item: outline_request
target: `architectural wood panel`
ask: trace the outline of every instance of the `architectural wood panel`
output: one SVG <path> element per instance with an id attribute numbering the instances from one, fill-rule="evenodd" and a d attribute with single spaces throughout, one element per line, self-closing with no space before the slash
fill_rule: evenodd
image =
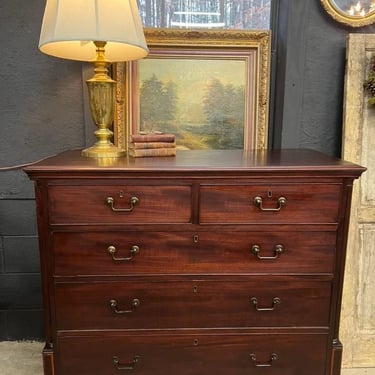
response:
<path id="1" fill-rule="evenodd" d="M 375 107 L 367 105 L 367 99 L 364 93 L 363 84 L 368 72 L 370 59 L 375 50 L 375 35 L 363 34 L 349 34 L 347 45 L 347 67 L 345 85 L 344 125 L 343 136 L 343 157 L 353 162 L 360 163 L 368 168 L 360 180 L 354 183 L 351 220 L 348 242 L 347 261 L 343 297 L 341 332 L 341 336 L 344 346 L 343 363 L 345 367 L 375 367 L 375 275 L 372 271 L 375 267 L 375 150 L 373 146 L 373 141 L 375 134 Z"/>

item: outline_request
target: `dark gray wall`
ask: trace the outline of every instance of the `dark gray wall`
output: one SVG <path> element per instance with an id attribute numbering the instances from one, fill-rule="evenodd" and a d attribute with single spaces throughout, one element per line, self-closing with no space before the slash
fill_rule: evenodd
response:
<path id="1" fill-rule="evenodd" d="M 66 149 L 85 147 L 85 139 L 92 137 L 91 132 L 86 138 L 82 91 L 82 67 L 80 63 L 57 59 L 43 55 L 37 49 L 42 16 L 45 0 L 0 0 L 0 67 L 0 168 L 31 162 Z M 374 32 L 373 28 L 354 30 L 341 26 L 329 18 L 321 8 L 319 0 L 279 0 L 280 9 L 277 17 L 280 31 L 275 39 L 277 50 L 274 54 L 277 77 L 273 83 L 275 95 L 274 105 L 271 115 L 271 145 L 275 147 L 310 147 L 331 154 L 339 154 L 340 150 L 345 43 L 347 32 Z M 42 322 L 41 299 L 33 186 L 21 170 L 5 171 L 0 169 L 0 339 L 42 338 Z"/>
<path id="2" fill-rule="evenodd" d="M 339 156 L 341 151 L 341 137 L 346 41 L 347 33 L 375 33 L 375 25 L 355 29 L 336 22 L 323 10 L 319 0 L 279 0 L 278 33 L 277 37 L 278 65 L 274 112 L 271 113 L 273 120 L 273 130 L 271 144 L 274 148 L 290 148 L 303 147 L 315 149 L 329 154 Z"/>
<path id="3" fill-rule="evenodd" d="M 43 11 L 45 4 L 45 0 L 0 0 L 0 43 L 1 47 L 0 60 L 0 167 L 16 165 L 31 162 L 66 149 L 83 147 L 84 140 L 81 64 L 48 57 L 40 53 L 37 48 Z M 33 186 L 23 172 L 19 170 L 5 172 L 0 170 L 0 339 L 21 339 L 42 337 L 42 325 L 41 298 Z"/>

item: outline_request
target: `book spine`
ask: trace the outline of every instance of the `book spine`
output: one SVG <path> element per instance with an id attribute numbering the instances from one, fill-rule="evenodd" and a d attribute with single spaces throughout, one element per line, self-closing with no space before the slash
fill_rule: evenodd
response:
<path id="1" fill-rule="evenodd" d="M 145 149 L 164 148 L 172 148 L 176 147 L 176 143 L 174 142 L 133 142 L 129 144 L 130 148 L 139 149 Z"/>
<path id="2" fill-rule="evenodd" d="M 175 135 L 173 134 L 144 134 L 146 135 L 140 134 L 135 134 L 131 136 L 132 142 L 174 142 L 175 140 Z"/>
<path id="3" fill-rule="evenodd" d="M 129 155 L 133 157 L 146 157 L 175 156 L 176 154 L 176 148 L 155 148 L 153 149 L 130 149 L 129 151 Z"/>

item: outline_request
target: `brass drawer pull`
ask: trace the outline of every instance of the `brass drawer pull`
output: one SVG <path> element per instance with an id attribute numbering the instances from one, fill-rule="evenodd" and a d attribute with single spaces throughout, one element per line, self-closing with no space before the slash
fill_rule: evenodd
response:
<path id="1" fill-rule="evenodd" d="M 267 257 L 268 256 L 260 256 L 260 250 L 261 250 L 259 245 L 253 245 L 251 249 L 251 252 L 260 260 L 274 260 L 278 258 L 281 253 L 283 253 L 284 249 L 283 245 L 279 244 L 275 246 L 275 254 L 276 255 Z"/>
<path id="2" fill-rule="evenodd" d="M 133 313 L 136 308 L 140 306 L 140 300 L 138 299 L 133 299 L 131 303 L 131 309 L 129 310 L 119 310 L 117 306 L 118 306 L 118 304 L 117 300 L 113 299 L 109 301 L 109 302 L 111 309 L 117 314 L 128 314 Z"/>
<path id="3" fill-rule="evenodd" d="M 107 205 L 108 205 L 111 207 L 112 211 L 119 212 L 129 212 L 133 211 L 134 207 L 139 203 L 139 198 L 135 197 L 131 197 L 129 203 L 130 207 L 128 208 L 118 208 L 114 207 L 115 203 L 115 199 L 112 197 L 107 197 L 106 200 Z"/>
<path id="4" fill-rule="evenodd" d="M 133 371 L 140 360 L 140 356 L 135 356 L 131 364 L 123 364 L 125 365 L 120 364 L 120 361 L 118 357 L 114 356 L 113 357 L 112 361 L 117 370 L 122 371 Z"/>
<path id="5" fill-rule="evenodd" d="M 253 201 L 254 205 L 258 207 L 261 211 L 271 211 L 275 212 L 280 211 L 282 207 L 284 207 L 287 203 L 287 199 L 284 197 L 279 197 L 277 201 L 278 205 L 276 208 L 264 208 L 263 205 L 263 198 L 259 196 L 258 196 L 253 199 Z"/>
<path id="6" fill-rule="evenodd" d="M 249 355 L 255 367 L 270 367 L 274 364 L 272 363 L 278 359 L 278 358 L 277 354 L 273 353 L 270 355 L 270 359 L 268 362 L 264 363 L 257 362 L 257 360 L 256 355 L 252 353 L 252 354 Z"/>
<path id="7" fill-rule="evenodd" d="M 275 310 L 276 306 L 281 303 L 281 299 L 277 297 L 274 297 L 272 301 L 272 307 L 264 308 L 262 308 L 258 307 L 258 301 L 256 297 L 252 297 L 251 300 L 251 302 L 257 311 L 271 311 Z"/>
<path id="8" fill-rule="evenodd" d="M 126 261 L 124 262 L 130 261 L 133 259 L 134 255 L 138 254 L 140 249 L 139 248 L 138 246 L 134 245 L 130 250 L 130 255 L 127 257 L 115 257 L 115 254 L 117 250 L 115 246 L 112 245 L 107 248 L 107 251 L 110 256 L 111 254 L 112 259 L 115 261 L 122 261 L 120 262 Z"/>

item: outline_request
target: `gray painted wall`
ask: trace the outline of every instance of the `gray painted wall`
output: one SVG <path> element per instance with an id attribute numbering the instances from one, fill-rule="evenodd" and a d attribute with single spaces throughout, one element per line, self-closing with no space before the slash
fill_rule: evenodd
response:
<path id="1" fill-rule="evenodd" d="M 82 91 L 81 64 L 48 57 L 40 53 L 37 48 L 43 11 L 45 4 L 45 0 L 0 0 L 0 43 L 1 47 L 0 60 L 0 167 L 16 165 L 31 162 L 69 148 L 76 148 L 84 146 L 83 108 Z M 33 186 L 24 173 L 20 170 L 5 172 L 0 170 L 0 339 L 17 339 L 41 337 L 42 327 L 41 297 Z"/>
<path id="2" fill-rule="evenodd" d="M 83 102 L 82 67 L 80 63 L 57 59 L 43 55 L 37 49 L 42 16 L 45 0 L 1 0 L 0 5 L 0 67 L 0 168 L 32 162 L 67 149 L 85 147 L 85 140 L 92 137 L 91 130 L 86 138 Z M 355 30 L 339 25 L 328 17 L 321 8 L 319 0 L 280 0 L 279 23 L 281 32 L 277 39 L 279 55 L 275 55 L 278 74 L 275 84 L 275 109 L 272 113 L 275 126 L 271 142 L 274 147 L 310 147 L 331 154 L 339 154 L 341 141 L 342 100 L 345 58 L 345 39 L 348 32 L 375 32 L 373 27 Z M 41 299 L 33 187 L 22 170 L 0 171 L 0 339 L 21 339 L 42 337 L 42 322 Z"/>
<path id="3" fill-rule="evenodd" d="M 274 147 L 291 148 L 301 147 L 310 148 L 330 154 L 339 156 L 341 152 L 341 135 L 346 44 L 347 33 L 375 33 L 375 25 L 354 29 L 334 21 L 323 9 L 319 0 L 279 0 L 280 6 L 280 30 L 279 41 L 281 50 L 286 49 L 285 72 L 281 68 L 277 77 L 281 77 L 285 74 L 285 87 L 277 92 L 276 99 L 276 106 L 280 101 L 284 104 L 276 109 L 274 121 L 274 135 L 273 143 Z M 287 28 L 282 24 L 287 22 Z"/>

